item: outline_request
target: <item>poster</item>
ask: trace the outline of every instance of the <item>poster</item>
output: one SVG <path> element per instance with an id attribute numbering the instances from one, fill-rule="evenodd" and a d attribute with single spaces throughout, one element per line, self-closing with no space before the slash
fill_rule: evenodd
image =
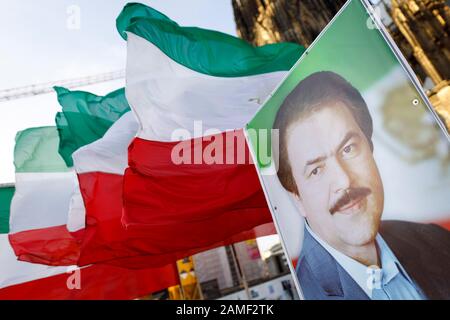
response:
<path id="1" fill-rule="evenodd" d="M 354 0 L 348 2 L 341 11 L 307 51 L 246 127 L 246 134 L 258 173 L 282 241 L 298 281 L 301 297 L 308 299 L 450 299 L 450 279 L 445 271 L 450 264 L 450 200 L 450 168 L 449 141 L 434 113 L 430 109 L 424 96 L 406 70 L 399 54 L 390 47 L 374 18 L 366 9 L 364 1 Z"/>

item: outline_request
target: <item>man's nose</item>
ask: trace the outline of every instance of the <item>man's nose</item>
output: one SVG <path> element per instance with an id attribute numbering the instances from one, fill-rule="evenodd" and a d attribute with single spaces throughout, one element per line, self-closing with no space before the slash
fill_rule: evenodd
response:
<path id="1" fill-rule="evenodd" d="M 336 193 L 340 193 L 346 190 L 350 187 L 351 183 L 350 173 L 349 172 L 348 168 L 344 165 L 337 159 L 335 159 L 335 158 L 331 160 L 330 169 L 332 177 L 330 178 L 332 179 L 331 183 L 332 191 Z"/>

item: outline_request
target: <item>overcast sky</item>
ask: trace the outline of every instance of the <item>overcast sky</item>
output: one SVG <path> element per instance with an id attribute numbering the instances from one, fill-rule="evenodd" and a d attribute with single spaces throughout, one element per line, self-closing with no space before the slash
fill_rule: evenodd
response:
<path id="1" fill-rule="evenodd" d="M 73 78 L 124 69 L 126 54 L 126 43 L 118 34 L 115 28 L 115 19 L 127 1 L 117 0 L 28 0 L 14 1 L 0 0 L 0 89 L 4 89 L 57 80 Z M 54 93 L 0 103 L 1 112 L 0 121 L 0 183 L 14 182 L 13 152 L 14 138 L 17 131 L 33 126 L 54 125 L 54 115 L 60 109 Z M 181 25 L 197 26 L 220 31 L 236 35 L 231 0 L 149 0 L 143 2 L 166 14 Z M 104 94 L 125 85 L 123 81 L 114 82 L 88 87 L 82 89 L 98 94 Z M 72 29 L 73 8 L 80 11 L 80 29 Z"/>

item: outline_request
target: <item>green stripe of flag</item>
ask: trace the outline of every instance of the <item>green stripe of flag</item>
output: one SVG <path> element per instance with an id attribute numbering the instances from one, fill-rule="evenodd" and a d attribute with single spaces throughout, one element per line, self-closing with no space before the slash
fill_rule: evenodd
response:
<path id="1" fill-rule="evenodd" d="M 0 187 L 0 234 L 4 234 L 9 232 L 9 225 L 10 207 L 12 198 L 14 194 L 14 190 L 15 190 L 13 186 L 8 186 L 4 187 Z"/>
<path id="2" fill-rule="evenodd" d="M 126 31 L 127 27 L 131 24 L 136 20 L 140 18 L 148 18 L 162 20 L 177 24 L 162 13 L 154 9 L 143 4 L 137 3 L 127 3 L 119 15 L 116 20 L 116 27 L 119 33 L 124 40 L 127 40 L 127 36 Z"/>
<path id="3" fill-rule="evenodd" d="M 60 87 L 54 87 L 57 94 L 59 103 L 62 107 L 62 112 L 57 113 L 55 120 L 60 137 L 59 152 L 62 157 L 68 166 L 73 166 L 72 153 L 82 146 L 92 143 L 102 137 L 115 121 L 119 119 L 122 115 L 130 110 L 130 108 L 125 96 L 125 89 L 122 88 L 112 92 L 105 96 L 98 96 L 89 92 L 79 91 L 73 91 Z"/>
<path id="4" fill-rule="evenodd" d="M 14 162 L 16 173 L 35 172 L 64 172 L 69 170 L 66 165 L 61 156 L 54 151 L 58 149 L 59 143 L 59 136 L 56 127 L 50 126 L 48 127 L 43 127 L 31 128 L 18 132 L 16 136 L 16 142 L 14 152 Z"/>
<path id="5" fill-rule="evenodd" d="M 290 69 L 305 50 L 302 46 L 292 43 L 284 43 L 272 44 L 259 47 L 254 47 L 243 40 L 220 32 L 192 27 L 181 27 L 154 9 L 137 4 L 128 4 L 118 17 L 116 23 L 121 36 L 126 32 L 131 32 L 147 40 L 156 46 L 173 60 L 190 69 L 208 75 L 222 77 L 240 77 L 267 73 L 277 71 L 286 71 Z"/>

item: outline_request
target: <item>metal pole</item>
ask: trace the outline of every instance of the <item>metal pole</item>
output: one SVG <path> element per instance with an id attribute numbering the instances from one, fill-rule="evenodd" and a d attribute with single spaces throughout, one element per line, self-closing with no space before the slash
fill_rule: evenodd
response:
<path id="1" fill-rule="evenodd" d="M 234 245 L 235 244 L 231 244 L 231 250 L 234 262 L 238 270 L 238 272 L 240 279 L 241 279 L 244 286 L 244 289 L 246 293 L 247 297 L 248 300 L 252 300 L 251 297 L 249 287 L 244 273 L 240 263 L 239 262 Z"/>
<path id="2" fill-rule="evenodd" d="M 182 300 L 186 300 L 186 296 L 183 285 L 182 284 L 182 279 L 180 274 L 180 270 L 178 266 L 178 260 L 176 263 L 177 268 L 177 272 L 179 280 L 180 296 L 181 294 Z"/>
<path id="3" fill-rule="evenodd" d="M 194 256 L 192 256 L 192 263 L 196 277 L 196 287 L 199 293 L 200 299 L 200 300 L 204 300 L 204 297 L 201 286 L 199 282 L 199 277 L 198 279 L 197 272 L 195 262 Z"/>

